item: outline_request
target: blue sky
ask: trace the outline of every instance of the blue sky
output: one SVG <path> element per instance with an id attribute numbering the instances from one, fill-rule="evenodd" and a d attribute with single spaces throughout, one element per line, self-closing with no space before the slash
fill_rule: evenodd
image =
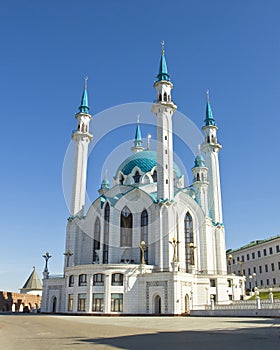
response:
<path id="1" fill-rule="evenodd" d="M 280 52 L 279 1 L 226 1 L 222 0 L 166 1 L 95 1 L 91 0 L 29 1 L 10 0 L 1 4 L 0 21 L 1 41 L 0 70 L 0 85 L 2 130 L 1 135 L 1 229 L 0 290 L 16 290 L 23 285 L 34 265 L 40 274 L 44 265 L 42 255 L 47 251 L 51 252 L 50 269 L 53 274 L 62 272 L 66 220 L 69 215 L 62 188 L 62 170 L 64 158 L 71 136 L 71 132 L 76 126 L 74 115 L 80 102 L 84 75 L 89 76 L 88 89 L 92 115 L 119 104 L 138 102 L 152 102 L 155 97 L 153 83 L 159 64 L 161 39 L 165 40 L 168 67 L 174 87 L 173 96 L 179 111 L 190 118 L 199 128 L 202 124 L 205 112 L 205 90 L 210 89 L 212 109 L 219 128 L 219 139 L 223 146 L 220 156 L 224 218 L 228 248 L 235 248 L 252 240 L 269 237 L 279 233 L 280 215 L 279 163 L 278 155 L 280 76 Z M 94 196 L 99 185 L 102 171 L 102 162 L 118 143 L 123 143 L 133 137 L 134 126 L 109 136 L 104 144 L 99 144 L 99 153 L 90 162 L 88 177 L 88 191 Z M 193 163 L 185 164 L 189 174 Z"/>

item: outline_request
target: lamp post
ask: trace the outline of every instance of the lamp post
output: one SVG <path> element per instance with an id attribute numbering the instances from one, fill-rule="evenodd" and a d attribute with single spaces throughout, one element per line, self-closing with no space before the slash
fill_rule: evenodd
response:
<path id="1" fill-rule="evenodd" d="M 229 255 L 228 256 L 228 261 L 229 269 L 229 273 L 232 274 L 232 262 L 233 258 L 231 254 Z"/>
<path id="2" fill-rule="evenodd" d="M 141 265 L 145 265 L 145 260 L 144 253 L 146 249 L 146 245 L 145 241 L 141 241 L 139 247 L 141 251 Z"/>
<path id="3" fill-rule="evenodd" d="M 250 293 L 252 293 L 252 288 L 253 290 L 252 284 L 252 280 L 253 276 L 251 275 L 249 275 L 249 279 L 250 283 L 249 281 L 250 285 Z"/>
<path id="4" fill-rule="evenodd" d="M 253 284 L 254 288 L 257 287 L 256 274 L 257 273 L 253 273 L 252 275 L 253 279 Z"/>
<path id="5" fill-rule="evenodd" d="M 48 253 L 50 252 L 46 252 L 45 255 L 41 256 L 45 259 L 45 267 L 43 272 L 44 278 L 48 278 L 49 274 L 48 269 L 48 261 L 52 256 Z"/>
<path id="6" fill-rule="evenodd" d="M 178 242 L 174 236 L 172 239 L 173 240 L 168 242 L 172 245 L 173 249 L 173 263 L 177 262 L 177 247 L 180 242 L 179 240 Z"/>

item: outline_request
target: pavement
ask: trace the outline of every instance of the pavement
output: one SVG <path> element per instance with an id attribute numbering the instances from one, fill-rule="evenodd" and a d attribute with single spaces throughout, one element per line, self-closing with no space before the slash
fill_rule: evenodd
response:
<path id="1" fill-rule="evenodd" d="M 217 350 L 221 349 L 230 350 L 272 350 L 280 348 L 280 318 L 248 318 L 194 317 L 108 317 L 80 316 L 17 314 L 2 315 L 0 317 L 0 350 L 39 350 L 65 349 L 69 350 L 90 349 L 98 350 L 104 349 L 155 350 L 175 350 L 179 349 L 200 350 Z"/>

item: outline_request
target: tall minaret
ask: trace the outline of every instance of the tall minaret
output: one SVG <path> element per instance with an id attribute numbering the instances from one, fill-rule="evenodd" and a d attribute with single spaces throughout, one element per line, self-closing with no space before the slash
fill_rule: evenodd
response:
<path id="1" fill-rule="evenodd" d="M 163 199 L 172 199 L 174 195 L 173 166 L 173 146 L 172 123 L 172 116 L 177 107 L 171 100 L 171 90 L 173 87 L 167 70 L 167 66 L 164 53 L 164 42 L 162 42 L 162 51 L 159 70 L 157 77 L 157 81 L 153 84 L 156 91 L 156 102 L 153 104 L 152 111 L 156 116 L 157 122 L 157 192 L 158 200 Z"/>
<path id="2" fill-rule="evenodd" d="M 202 129 L 204 133 L 205 137 L 204 142 L 202 145 L 202 149 L 205 155 L 205 162 L 208 169 L 208 179 L 209 183 L 208 194 L 208 200 L 209 214 L 212 219 L 215 223 L 223 223 L 222 210 L 221 193 L 220 180 L 219 163 L 218 154 L 222 147 L 217 141 L 217 132 L 218 128 L 215 124 L 210 104 L 209 96 L 209 92 L 207 91 L 206 119 L 204 120 L 205 124 Z"/>
<path id="3" fill-rule="evenodd" d="M 93 139 L 93 135 L 89 133 L 89 123 L 92 117 L 89 113 L 88 101 L 87 92 L 87 76 L 85 79 L 84 89 L 80 106 L 79 111 L 76 115 L 77 123 L 77 130 L 72 133 L 72 138 L 75 143 L 76 152 L 75 156 L 74 171 L 72 191 L 71 216 L 74 216 L 78 214 L 83 216 L 84 204 L 85 206 L 86 186 L 87 165 L 88 153 L 88 149 L 89 143 Z"/>

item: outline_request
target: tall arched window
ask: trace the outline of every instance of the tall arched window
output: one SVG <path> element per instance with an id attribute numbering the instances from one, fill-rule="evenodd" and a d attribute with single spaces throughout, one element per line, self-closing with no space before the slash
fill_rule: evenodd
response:
<path id="1" fill-rule="evenodd" d="M 124 207 L 124 208 L 121 213 L 121 229 L 120 246 L 123 247 L 132 247 L 132 232 L 133 222 L 133 218 L 132 214 L 128 208 L 129 207 Z"/>
<path id="2" fill-rule="evenodd" d="M 108 258 L 109 240 L 109 229 L 110 211 L 110 207 L 108 203 L 107 203 L 105 207 L 104 216 L 104 234 L 103 253 L 103 263 L 106 264 L 108 263 Z"/>
<path id="3" fill-rule="evenodd" d="M 146 248 L 144 252 L 144 259 L 147 265 L 148 263 L 148 214 L 147 210 L 143 210 L 141 214 L 141 240 L 139 241 L 144 241 L 146 246 Z M 142 257 L 140 255 L 140 262 Z"/>
<path id="4" fill-rule="evenodd" d="M 139 172 L 137 171 L 136 171 L 134 176 L 133 176 L 135 183 L 139 183 L 140 179 L 140 177 L 141 177 Z"/>
<path id="5" fill-rule="evenodd" d="M 157 172 L 155 169 L 152 175 L 153 181 L 154 183 L 157 182 Z"/>
<path id="6" fill-rule="evenodd" d="M 167 94 L 168 93 L 164 92 L 164 101 L 167 101 Z"/>
<path id="7" fill-rule="evenodd" d="M 97 252 L 97 250 L 100 250 L 100 222 L 99 218 L 97 218 L 94 225 L 94 233 L 93 250 L 93 263 L 99 262 L 99 258 Z"/>
<path id="8" fill-rule="evenodd" d="M 193 244 L 193 221 L 191 216 L 189 212 L 187 212 L 184 219 L 184 224 L 185 244 L 185 253 L 186 269 L 187 273 L 190 269 L 190 266 L 194 264 L 194 250 L 191 244 Z"/>

